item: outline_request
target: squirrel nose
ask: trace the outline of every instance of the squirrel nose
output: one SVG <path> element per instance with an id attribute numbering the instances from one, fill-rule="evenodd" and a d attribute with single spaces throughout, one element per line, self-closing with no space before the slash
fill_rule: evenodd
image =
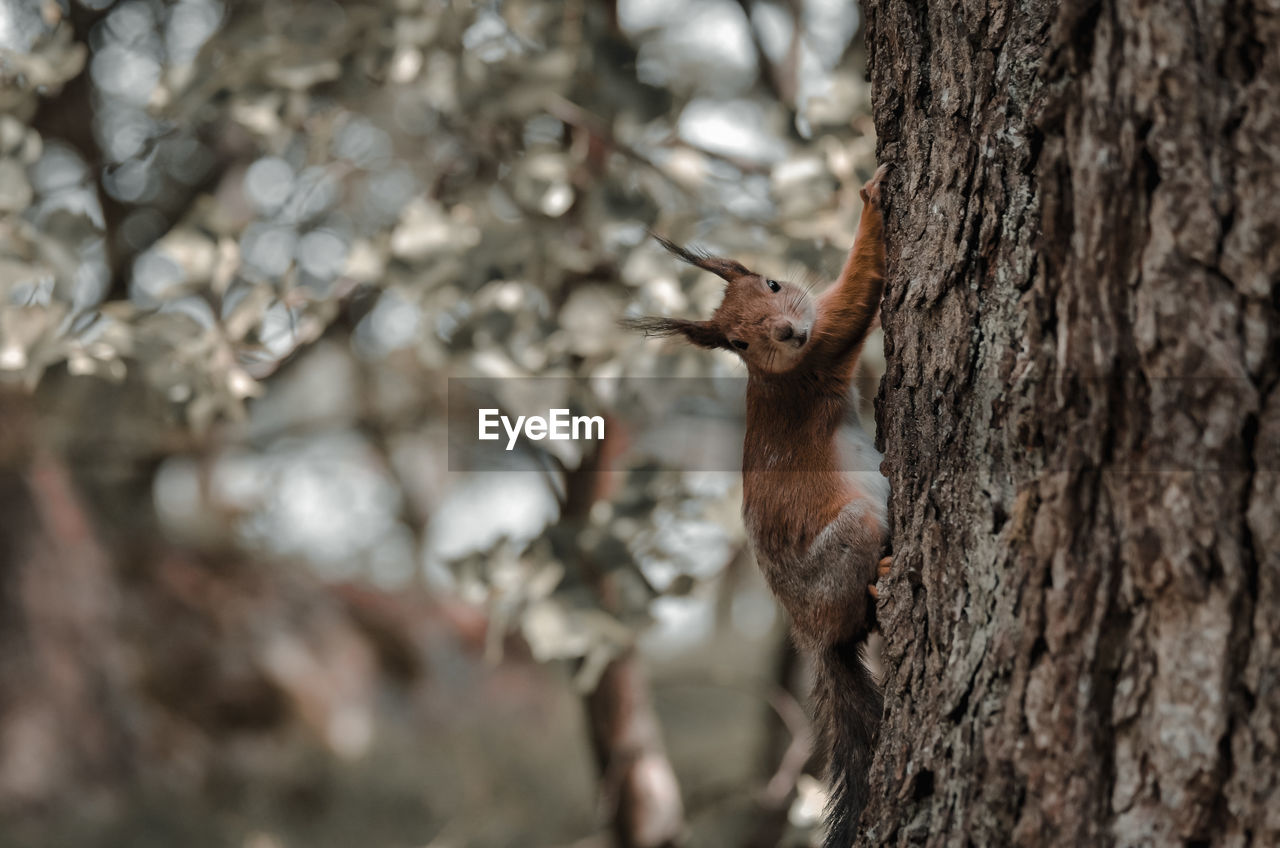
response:
<path id="1" fill-rule="evenodd" d="M 789 322 L 780 327 L 775 329 L 774 334 L 774 338 L 778 341 L 786 341 L 790 339 L 795 335 L 795 331 L 793 327 Z"/>

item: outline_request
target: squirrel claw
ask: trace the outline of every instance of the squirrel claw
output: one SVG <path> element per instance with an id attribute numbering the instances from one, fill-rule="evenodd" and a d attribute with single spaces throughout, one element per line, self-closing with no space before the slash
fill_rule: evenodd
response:
<path id="1" fill-rule="evenodd" d="M 872 177 L 859 192 L 861 198 L 864 203 L 880 204 L 881 196 L 880 190 L 882 180 L 888 172 L 890 168 L 888 162 L 880 165 Z"/>
<path id="2" fill-rule="evenodd" d="M 878 578 L 882 578 L 890 572 L 891 568 L 892 556 L 886 556 L 879 561 L 878 568 Z M 868 587 L 869 594 L 878 601 L 879 597 L 878 587 L 874 584 L 870 584 Z"/>

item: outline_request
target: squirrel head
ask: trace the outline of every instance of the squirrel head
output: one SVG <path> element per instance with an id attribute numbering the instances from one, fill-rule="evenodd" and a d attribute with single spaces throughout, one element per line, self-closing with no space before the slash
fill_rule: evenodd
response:
<path id="1" fill-rule="evenodd" d="M 813 300 L 806 289 L 791 283 L 781 282 L 753 273 L 736 261 L 711 256 L 700 251 L 683 248 L 665 239 L 654 236 L 666 249 L 685 262 L 716 274 L 726 281 L 723 300 L 710 318 L 702 321 L 655 317 L 632 319 L 623 322 L 624 326 L 655 336 L 679 336 L 697 346 L 709 349 L 723 348 L 737 352 L 751 371 L 782 374 L 798 365 L 808 351 L 816 313 Z"/>

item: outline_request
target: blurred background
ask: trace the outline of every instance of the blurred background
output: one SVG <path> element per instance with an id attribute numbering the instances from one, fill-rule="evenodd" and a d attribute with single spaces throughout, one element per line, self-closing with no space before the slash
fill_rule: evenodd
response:
<path id="1" fill-rule="evenodd" d="M 719 300 L 721 280 L 679 265 L 652 243 L 648 230 L 705 247 L 781 279 L 832 280 L 857 229 L 858 189 L 875 165 L 857 5 L 839 0 L 296 0 L 0 0 L 0 846 L 451 846 L 810 845 L 823 801 L 805 710 L 806 672 L 745 547 L 736 472 L 697 470 L 665 441 L 630 432 L 608 381 L 622 377 L 744 377 L 734 358 L 631 337 L 615 325 L 624 314 L 707 315 Z M 451 471 L 447 454 L 449 377 L 557 377 L 572 402 L 609 418 L 605 441 L 513 453 L 508 471 Z M 866 411 L 882 366 L 873 338 L 860 379 Z"/>

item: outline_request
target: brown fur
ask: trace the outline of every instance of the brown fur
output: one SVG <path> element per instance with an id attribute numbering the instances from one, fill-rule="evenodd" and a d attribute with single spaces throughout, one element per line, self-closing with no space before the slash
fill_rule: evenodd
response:
<path id="1" fill-rule="evenodd" d="M 803 288 L 756 275 L 737 262 L 682 248 L 660 238 L 663 245 L 681 259 L 720 276 L 727 283 L 722 303 L 706 321 L 646 317 L 627 325 L 654 335 L 680 335 L 698 347 L 735 349 L 748 369 L 747 420 L 743 457 L 744 518 L 765 578 L 789 614 L 797 643 L 817 659 L 816 705 L 831 756 L 832 796 L 827 847 L 842 848 L 854 840 L 858 816 L 867 796 L 866 775 L 880 710 L 880 694 L 860 659 L 861 643 L 870 626 L 873 611 L 867 587 L 874 583 L 885 532 L 884 503 L 841 463 L 840 433 L 854 416 L 851 381 L 865 337 L 877 319 L 885 271 L 880 185 L 887 168 L 883 165 L 860 192 L 864 203 L 857 236 L 837 283 L 814 302 Z"/>

